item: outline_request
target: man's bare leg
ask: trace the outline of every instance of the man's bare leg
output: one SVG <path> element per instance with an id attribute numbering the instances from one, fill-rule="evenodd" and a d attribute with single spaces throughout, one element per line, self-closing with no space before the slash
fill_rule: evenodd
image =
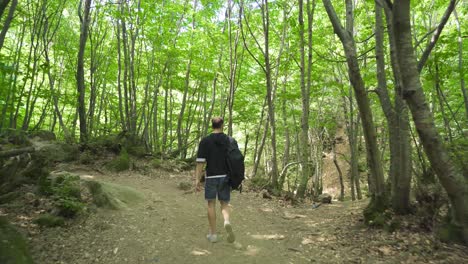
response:
<path id="1" fill-rule="evenodd" d="M 221 207 L 221 212 L 223 216 L 225 224 L 227 222 L 230 222 L 230 211 L 229 204 L 228 202 L 220 201 Z"/>
<path id="2" fill-rule="evenodd" d="M 209 200 L 208 203 L 208 209 L 207 207 L 209 226 L 209 235 L 215 235 L 216 233 L 216 211 L 215 213 L 216 201 L 214 200 Z"/>
<path id="3" fill-rule="evenodd" d="M 227 240 L 229 243 L 233 243 L 235 241 L 235 237 L 233 232 L 232 227 L 230 223 L 230 211 L 229 204 L 228 202 L 220 201 L 221 205 L 221 211 L 224 218 L 224 227 L 226 230 L 228 234 Z"/>

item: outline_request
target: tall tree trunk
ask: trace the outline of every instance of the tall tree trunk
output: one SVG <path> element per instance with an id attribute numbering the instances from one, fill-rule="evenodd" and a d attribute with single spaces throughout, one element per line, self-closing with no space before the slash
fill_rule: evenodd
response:
<path id="1" fill-rule="evenodd" d="M 387 86 L 387 80 L 385 70 L 384 41 L 383 10 L 381 5 L 376 1 L 375 5 L 376 23 L 376 48 L 377 70 L 378 87 L 377 91 L 385 117 L 387 121 L 389 130 L 390 160 L 390 168 L 389 175 L 391 182 L 391 201 L 394 211 L 399 214 L 406 214 L 410 212 L 410 202 L 411 178 L 412 174 L 411 169 L 411 146 L 409 138 L 409 123 L 406 105 L 401 96 L 401 77 L 400 70 L 395 61 L 395 42 L 393 38 L 390 38 L 390 49 L 395 88 L 395 103 L 392 105 Z M 388 31 L 394 31 L 391 23 L 387 22 Z M 391 21 L 391 18 L 387 16 L 387 21 Z"/>
<path id="2" fill-rule="evenodd" d="M 90 16 L 91 0 L 85 0 L 84 13 L 82 16 L 81 12 L 82 4 L 82 0 L 81 0 L 79 14 L 81 23 L 80 42 L 78 54 L 77 70 L 76 77 L 77 82 L 78 102 L 78 112 L 79 116 L 80 128 L 80 143 L 86 143 L 88 134 L 87 133 L 86 117 L 85 102 L 85 88 L 84 65 L 84 56 L 87 39 L 90 20 Z"/>
<path id="3" fill-rule="evenodd" d="M 178 116 L 177 125 L 177 146 L 179 151 L 183 149 L 183 145 L 184 139 L 183 141 L 182 125 L 185 114 L 185 110 L 186 106 L 188 92 L 189 88 L 189 84 L 191 71 L 192 58 L 190 57 L 187 65 L 185 77 L 185 83 L 183 95 L 181 105 L 181 109 Z"/>
<path id="4" fill-rule="evenodd" d="M 460 168 L 458 168 L 452 160 L 436 128 L 432 114 L 428 106 L 422 87 L 419 74 L 417 61 L 412 43 L 412 37 L 410 17 L 410 0 L 396 0 L 393 6 L 393 14 L 394 34 L 396 41 L 396 45 L 399 65 L 401 69 L 406 69 L 402 72 L 402 80 L 404 87 L 404 97 L 411 111 L 415 126 L 427 156 L 442 185 L 446 190 L 452 205 L 453 218 L 453 224 L 461 229 L 465 243 L 468 243 L 468 181 L 463 175 Z"/>
<path id="5" fill-rule="evenodd" d="M 121 128 L 121 130 L 124 131 L 128 128 L 127 127 L 125 120 L 124 107 L 123 99 L 124 100 L 123 96 L 122 85 L 122 50 L 120 26 L 121 20 L 117 20 L 116 23 L 116 27 L 117 49 L 117 56 L 118 72 L 117 79 L 118 101 L 119 113 Z"/>
<path id="6" fill-rule="evenodd" d="M 277 155 L 276 132 L 275 107 L 275 99 L 273 94 L 273 90 L 270 59 L 270 46 L 269 29 L 270 31 L 269 7 L 268 0 L 264 0 L 262 7 L 262 11 L 263 29 L 265 39 L 264 44 L 264 48 L 265 72 L 266 80 L 267 96 L 268 114 L 270 126 L 270 137 L 272 155 L 271 160 L 272 171 L 271 172 L 272 177 L 271 182 L 274 189 L 278 189 L 278 172 Z"/>
<path id="7" fill-rule="evenodd" d="M 0 120 L 0 132 L 5 125 L 6 125 L 7 111 L 9 107 L 12 109 L 14 108 L 15 100 L 15 95 L 17 90 L 17 86 L 18 74 L 11 74 L 8 91 L 7 97 L 3 108 L 1 113 Z M 14 65 L 15 72 L 18 72 L 20 64 L 20 61 L 22 57 L 22 49 L 21 49 L 24 40 L 26 27 L 26 23 L 22 23 L 20 34 L 17 39 L 15 51 L 14 61 L 13 65 Z M 15 111 L 10 111 L 10 123 L 13 118 L 13 112 Z"/>
<path id="8" fill-rule="evenodd" d="M 348 67 L 349 77 L 354 89 L 359 110 L 362 122 L 364 135 L 366 143 L 370 170 L 372 176 L 375 181 L 376 189 L 374 194 L 372 207 L 376 209 L 381 210 L 385 207 L 386 201 L 383 167 L 380 158 L 380 152 L 377 145 L 375 127 L 373 121 L 372 114 L 366 89 L 361 74 L 357 58 L 355 42 L 351 32 L 346 31 L 341 24 L 332 5 L 330 0 L 322 0 L 325 6 L 328 15 L 332 23 L 335 32 L 342 42 L 346 55 Z"/>
<path id="9" fill-rule="evenodd" d="M 310 154 L 309 149 L 309 141 L 308 137 L 309 129 L 309 118 L 310 96 L 310 85 L 306 85 L 306 70 L 308 72 L 310 65 L 306 69 L 305 51 L 305 36 L 304 15 L 303 0 L 299 0 L 299 34 L 300 40 L 299 44 L 300 54 L 300 74 L 301 72 L 300 82 L 302 101 L 301 129 L 300 136 L 300 152 L 302 172 L 300 183 L 297 192 L 296 196 L 300 198 L 304 197 L 307 187 L 307 183 L 310 177 L 310 173 L 309 158 Z M 307 25 L 310 27 L 312 25 Z"/>
<path id="10" fill-rule="evenodd" d="M 268 115 L 270 131 L 271 155 L 271 185 L 273 189 L 278 189 L 278 175 L 277 152 L 276 134 L 275 111 L 275 97 L 274 88 L 272 80 L 272 69 L 270 61 L 270 26 L 269 7 L 268 0 L 262 0 L 261 4 L 263 36 L 263 48 L 259 43 L 255 36 L 252 33 L 247 19 L 244 20 L 249 30 L 251 36 L 254 40 L 262 54 L 264 63 L 260 62 L 258 58 L 254 55 L 247 45 L 246 38 L 243 31 L 242 26 L 243 23 L 240 23 L 242 36 L 246 50 L 262 69 L 265 75 L 266 91 L 268 110 Z M 244 15 L 244 2 L 241 0 L 240 7 L 240 16 Z"/>
<path id="11" fill-rule="evenodd" d="M 228 24 L 229 51 L 229 74 L 228 81 L 229 79 L 229 84 L 228 109 L 228 135 L 232 136 L 233 130 L 233 109 L 235 97 L 235 92 L 237 88 L 238 80 L 237 76 L 239 72 L 239 53 L 238 55 L 239 41 L 240 33 L 238 29 L 234 32 L 232 22 L 232 12 L 234 4 L 233 0 L 229 0 L 228 3 L 228 11 L 227 9 L 228 16 L 226 20 Z M 242 23 L 240 18 L 238 23 Z"/>

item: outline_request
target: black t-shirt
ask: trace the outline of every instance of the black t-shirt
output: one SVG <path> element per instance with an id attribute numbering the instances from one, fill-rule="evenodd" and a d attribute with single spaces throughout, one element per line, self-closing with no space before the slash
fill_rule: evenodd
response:
<path id="1" fill-rule="evenodd" d="M 228 142 L 228 137 L 223 133 L 213 133 L 202 139 L 199 145 L 197 156 L 197 162 L 206 162 L 206 176 L 227 175 L 227 168 L 225 160 L 226 150 Z"/>

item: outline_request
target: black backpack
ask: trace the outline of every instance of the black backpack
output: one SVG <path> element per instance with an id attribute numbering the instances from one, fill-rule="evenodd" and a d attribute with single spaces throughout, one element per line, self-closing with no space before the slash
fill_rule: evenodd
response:
<path id="1" fill-rule="evenodd" d="M 245 178 L 245 172 L 244 157 L 240 151 L 237 143 L 234 138 L 228 137 L 227 147 L 226 154 L 226 161 L 228 172 L 229 184 L 233 190 L 238 190 L 242 193 L 242 182 Z"/>

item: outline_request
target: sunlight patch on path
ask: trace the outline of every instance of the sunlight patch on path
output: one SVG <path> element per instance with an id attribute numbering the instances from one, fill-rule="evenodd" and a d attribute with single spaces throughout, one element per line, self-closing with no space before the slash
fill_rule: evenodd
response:
<path id="1" fill-rule="evenodd" d="M 281 240 L 285 239 L 285 235 L 273 234 L 271 235 L 251 235 L 252 238 L 260 240 Z"/>
<path id="2" fill-rule="evenodd" d="M 194 256 L 206 256 L 211 254 L 211 252 L 207 250 L 199 249 L 194 249 L 196 250 L 192 250 L 190 254 Z"/>
<path id="3" fill-rule="evenodd" d="M 293 214 L 288 212 L 285 212 L 283 216 L 284 219 L 292 220 L 293 219 L 302 218 L 306 218 L 306 215 L 297 214 Z"/>
<path id="4" fill-rule="evenodd" d="M 260 249 L 254 246 L 250 245 L 248 245 L 246 249 L 245 255 L 250 256 L 254 256 L 258 255 L 258 254 L 260 250 Z"/>

